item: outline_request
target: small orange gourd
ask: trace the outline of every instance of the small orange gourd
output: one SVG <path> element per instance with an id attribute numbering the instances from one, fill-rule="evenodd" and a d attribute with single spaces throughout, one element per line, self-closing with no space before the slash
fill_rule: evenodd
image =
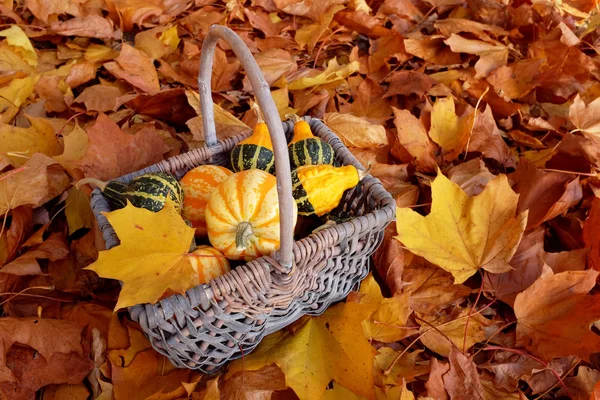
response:
<path id="1" fill-rule="evenodd" d="M 277 250 L 280 246 L 280 231 L 279 206 L 276 177 L 266 172 L 258 169 L 251 169 L 233 174 L 224 181 L 210 197 L 206 211 L 207 232 L 211 244 L 228 258 L 234 260 L 244 259 L 249 261 Z M 297 216 L 297 206 L 293 202 L 293 216 L 295 225 Z"/>
<path id="2" fill-rule="evenodd" d="M 196 236 L 206 235 L 206 231 L 205 210 L 211 193 L 228 177 L 234 173 L 224 167 L 213 165 L 201 165 L 189 171 L 183 176 L 179 182 L 182 188 L 184 195 L 183 207 L 182 214 L 183 218 L 191 222 L 191 226 L 196 229 Z"/>
<path id="3" fill-rule="evenodd" d="M 198 277 L 198 284 L 206 283 L 213 279 L 230 271 L 231 269 L 228 259 L 218 250 L 213 247 L 206 245 L 197 246 L 197 249 L 188 254 L 189 259 L 192 266 Z"/>

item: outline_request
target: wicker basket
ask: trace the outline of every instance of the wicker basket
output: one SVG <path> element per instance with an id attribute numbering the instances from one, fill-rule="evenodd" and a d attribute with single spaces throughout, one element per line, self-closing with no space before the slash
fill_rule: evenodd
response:
<path id="1" fill-rule="evenodd" d="M 346 191 L 337 210 L 351 212 L 356 216 L 349 221 L 328 227 L 295 242 L 293 236 L 291 180 L 287 144 L 293 131 L 292 121 L 281 123 L 269 89 L 250 51 L 233 31 L 223 26 L 213 26 L 203 43 L 199 83 L 206 146 L 166 160 L 137 172 L 121 177 L 120 181 L 126 182 L 146 172 L 167 171 L 179 178 L 187 171 L 201 164 L 225 165 L 232 148 L 249 134 L 220 141 L 216 140 L 210 81 L 214 50 L 218 40 L 223 39 L 230 45 L 246 70 L 266 119 L 274 147 L 281 221 L 281 245 L 278 251 L 238 267 L 225 275 L 191 289 L 184 294 L 170 296 L 154 304 L 137 305 L 129 309 L 131 318 L 140 324 L 155 350 L 169 358 L 176 367 L 198 369 L 207 373 L 213 372 L 228 362 L 252 351 L 265 336 L 290 324 L 304 315 L 319 315 L 331 304 L 344 298 L 368 274 L 370 257 L 382 241 L 384 229 L 395 218 L 395 202 L 378 180 L 368 175 L 353 189 Z M 314 134 L 331 144 L 335 152 L 337 163 L 364 169 L 339 139 L 322 121 L 306 117 Z M 108 249 L 120 244 L 118 237 L 102 212 L 111 210 L 100 190 L 94 189 L 91 204 Z"/>

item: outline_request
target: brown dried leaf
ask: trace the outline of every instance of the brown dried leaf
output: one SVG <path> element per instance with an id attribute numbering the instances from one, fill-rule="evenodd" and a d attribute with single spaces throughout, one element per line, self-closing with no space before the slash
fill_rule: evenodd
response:
<path id="1" fill-rule="evenodd" d="M 6 364 L 6 356 L 11 346 L 16 343 L 28 346 L 35 350 L 49 363 L 53 355 L 60 353 L 66 354 L 70 353 L 74 353 L 81 356 L 83 355 L 80 330 L 76 325 L 70 322 L 56 319 L 18 318 L 5 318 L 0 319 L 0 337 L 3 347 L 0 353 L 0 382 L 15 382 L 17 378 Z"/>
<path id="2" fill-rule="evenodd" d="M 141 90 L 150 94 L 157 94 L 160 90 L 157 72 L 151 59 L 144 53 L 123 42 L 119 56 L 113 61 L 103 64 L 107 70 L 118 78 L 123 79 L 132 85 Z"/>
<path id="3" fill-rule="evenodd" d="M 346 146 L 361 148 L 368 148 L 372 149 L 378 147 L 387 145 L 388 141 L 385 129 L 382 125 L 375 125 L 370 123 L 364 119 L 348 114 L 343 114 L 335 112 L 325 114 L 324 121 L 331 130 L 337 134 Z"/>
<path id="4" fill-rule="evenodd" d="M 447 363 L 439 361 L 435 358 L 431 359 L 430 367 L 431 367 L 428 380 L 425 384 L 425 388 L 427 389 L 427 395 L 437 400 L 448 400 L 449 398 L 444 385 L 443 376 L 449 371 L 450 367 Z"/>
<path id="5" fill-rule="evenodd" d="M 234 59 L 230 62 L 226 55 L 226 53 L 218 47 L 215 48 L 214 64 L 212 72 L 211 85 L 212 90 L 216 92 L 221 92 L 233 89 L 232 83 L 235 81 L 235 77 L 238 73 L 240 69 L 240 60 Z"/>
<path id="6" fill-rule="evenodd" d="M 163 159 L 163 154 L 168 150 L 163 141 L 157 133 L 147 130 L 131 135 L 124 132 L 104 114 L 100 114 L 94 124 L 87 129 L 89 140 L 89 147 L 85 156 L 79 160 L 73 163 L 84 172 L 85 176 L 98 178 L 104 180 L 109 180 L 137 170 L 154 163 L 158 162 Z"/>
<path id="7" fill-rule="evenodd" d="M 498 26 L 489 25 L 463 18 L 448 18 L 435 21 L 434 27 L 439 30 L 442 35 L 449 37 L 453 34 L 468 32 L 477 36 L 482 40 L 491 43 L 495 43 L 488 34 L 489 33 L 496 37 L 508 35 L 508 32 L 502 28 Z"/>
<path id="8" fill-rule="evenodd" d="M 477 151 L 482 153 L 484 157 L 491 158 L 499 162 L 507 168 L 512 168 L 516 165 L 511 152 L 509 148 L 503 139 L 500 131 L 497 126 L 490 106 L 486 106 L 485 111 L 477 113 L 470 134 L 470 138 L 468 146 L 468 151 Z"/>
<path id="9" fill-rule="evenodd" d="M 588 255 L 588 261 L 590 268 L 600 271 L 600 198 L 596 197 L 592 203 L 590 211 L 583 227 L 583 238 L 587 247 L 591 250 Z"/>
<path id="10" fill-rule="evenodd" d="M 446 389 L 452 400 L 484 400 L 484 391 L 479 376 L 477 372 L 477 368 L 473 361 L 452 346 L 449 356 L 450 368 L 449 372 L 442 376 Z"/>
<path id="11" fill-rule="evenodd" d="M 257 54 L 256 53 L 255 58 L 268 84 L 271 86 L 283 76 L 287 76 L 297 70 L 297 65 L 294 56 L 288 51 L 278 48 L 272 48 Z M 244 84 L 244 90 L 252 90 L 248 79 L 246 75 L 243 82 Z"/>
<path id="12" fill-rule="evenodd" d="M 475 77 L 478 78 L 486 77 L 494 70 L 507 64 L 509 51 L 508 47 L 500 43 L 489 43 L 477 40 L 466 39 L 456 34 L 453 34 L 443 42 L 450 46 L 452 52 L 459 52 L 481 56 L 475 65 L 476 74 Z"/>
<path id="13" fill-rule="evenodd" d="M 151 349 L 137 354 L 131 363 L 125 367 L 113 363 L 111 368 L 112 372 L 111 376 L 115 398 L 131 399 L 136 398 L 146 398 L 156 393 L 173 391 L 182 385 L 182 382 L 190 382 L 191 370 L 183 369 L 173 369 L 168 360 Z M 167 367 L 167 372 L 163 374 L 157 374 L 157 371 L 163 370 Z"/>
<path id="14" fill-rule="evenodd" d="M 376 72 L 381 68 L 386 65 L 389 60 L 393 57 L 397 59 L 401 63 L 408 61 L 411 57 L 406 51 L 401 35 L 394 34 L 371 41 L 371 45 L 369 49 L 369 69 L 371 73 Z"/>
<path id="15" fill-rule="evenodd" d="M 600 140 L 600 99 L 595 100 L 586 105 L 578 93 L 569 109 L 569 119 L 577 129 L 579 131 L 591 138 L 596 140 Z"/>
<path id="16" fill-rule="evenodd" d="M 540 86 L 539 75 L 540 68 L 544 61 L 540 59 L 525 59 L 511 64 L 507 66 L 502 66 L 489 74 L 487 80 L 502 96 L 510 100 L 522 98 L 538 86 Z"/>
<path id="17" fill-rule="evenodd" d="M 76 2 L 48 2 L 41 0 L 26 0 L 25 3 L 26 8 L 37 18 L 47 24 L 48 24 L 50 16 L 55 17 L 59 15 L 67 14 L 78 17 L 82 12 L 80 3 Z"/>
<path id="18" fill-rule="evenodd" d="M 81 383 L 93 366 L 92 361 L 87 356 L 73 352 L 69 353 L 57 352 L 47 357 L 40 357 L 36 350 L 19 346 L 12 346 L 7 353 L 6 361 L 13 372 L 17 382 L 5 381 L 0 376 L 0 395 L 9 400 L 33 399 L 39 389 L 47 385 L 65 383 L 76 385 Z M 60 340 L 61 336 L 50 338 L 43 335 L 48 344 Z"/>
<path id="19" fill-rule="evenodd" d="M 592 352 L 596 352 L 600 345 L 600 338 L 590 328 L 592 323 L 600 318 L 600 303 L 597 296 L 587 294 L 595 285 L 598 272 L 593 270 L 581 271 L 571 271 L 555 274 L 548 270 L 536 282 L 516 297 L 514 308 L 515 314 L 518 320 L 517 329 L 517 345 L 525 347 L 533 353 L 545 360 L 549 360 L 555 357 L 574 355 L 587 360 Z"/>
<path id="20" fill-rule="evenodd" d="M 283 390 L 287 388 L 285 381 L 285 376 L 277 365 L 274 364 L 257 371 L 244 371 L 227 378 L 220 384 L 221 399 L 230 400 L 255 400 L 270 399 L 274 391 Z"/>
<path id="21" fill-rule="evenodd" d="M 0 268 L 0 272 L 8 274 L 20 276 L 29 275 L 41 275 L 42 271 L 36 259 L 47 259 L 51 261 L 60 260 L 66 258 L 69 253 L 69 249 L 63 235 L 59 233 L 54 233 L 42 243 L 32 248 L 16 259 Z"/>
<path id="22" fill-rule="evenodd" d="M 524 235 L 515 254 L 511 259 L 510 264 L 514 269 L 505 273 L 497 274 L 486 273 L 484 280 L 484 289 L 493 293 L 495 297 L 503 301 L 508 304 L 513 305 L 517 294 L 523 291 L 536 281 L 542 273 L 543 263 L 541 256 L 543 249 L 544 230 L 538 227 Z"/>
<path id="23" fill-rule="evenodd" d="M 561 214 L 579 202 L 582 197 L 582 189 L 578 178 L 573 179 L 571 175 L 555 172 L 545 172 L 538 169 L 529 161 L 525 159 L 521 159 L 515 173 L 511 176 L 516 182 L 513 188 L 519 195 L 519 202 L 517 212 L 521 212 L 525 210 L 529 210 L 529 215 L 527 223 L 527 229 L 533 228 Z"/>
<path id="24" fill-rule="evenodd" d="M 414 256 L 406 250 L 402 250 L 412 256 L 409 262 L 404 268 L 402 276 L 402 292 L 409 295 L 409 304 L 412 309 L 422 314 L 429 315 L 435 315 L 444 309 L 460 303 L 463 299 L 471 293 L 471 289 L 461 284 L 454 284 L 454 279 L 450 273 L 439 268 L 420 257 Z"/>
<path id="25" fill-rule="evenodd" d="M 117 99 L 124 94 L 120 87 L 100 84 L 97 85 L 89 86 L 84 89 L 74 101 L 76 103 L 83 103 L 88 111 L 96 111 L 100 112 L 115 111 L 117 107 Z"/>
<path id="26" fill-rule="evenodd" d="M 112 21 L 99 15 L 87 15 L 89 16 L 78 17 L 66 20 L 67 21 L 55 21 L 50 27 L 50 29 L 53 33 L 64 36 L 78 36 L 102 39 L 121 39 L 121 31 L 115 30 Z"/>
<path id="27" fill-rule="evenodd" d="M 394 125 L 396 126 L 399 143 L 407 150 L 410 155 L 414 157 L 417 169 L 422 172 L 428 172 L 432 173 L 436 171 L 438 167 L 434 153 L 435 145 L 430 141 L 426 131 L 421 121 L 414 116 L 407 110 L 400 110 L 392 107 L 394 114 Z"/>
<path id="28" fill-rule="evenodd" d="M 348 79 L 350 85 L 353 101 L 349 108 L 350 113 L 360 117 L 363 117 L 373 124 L 384 124 L 392 116 L 392 109 L 388 100 L 384 98 L 387 91 L 370 78 L 363 79 L 357 76 Z M 341 112 L 346 112 L 341 110 Z"/>
<path id="29" fill-rule="evenodd" d="M 579 366 L 576 376 L 565 378 L 564 382 L 567 389 L 566 391 L 562 386 L 556 396 L 567 396 L 567 391 L 568 389 L 568 397 L 574 400 L 588 400 L 593 393 L 595 384 L 600 381 L 600 371 L 584 366 Z"/>
<path id="30" fill-rule="evenodd" d="M 449 169 L 447 173 L 449 179 L 459 185 L 462 190 L 469 196 L 474 196 L 482 192 L 489 181 L 490 181 L 496 177 L 487 168 L 482 160 L 478 159 L 474 159 L 469 161 L 461 163 L 456 166 Z"/>
<path id="31" fill-rule="evenodd" d="M 421 97 L 437 82 L 426 74 L 414 71 L 399 71 L 391 74 L 386 80 L 391 84 L 385 93 L 384 97 L 389 97 L 399 95 L 407 96 L 413 94 Z"/>
<path id="32" fill-rule="evenodd" d="M 54 160 L 40 153 L 36 153 L 27 163 L 20 168 L 5 173 L 0 176 L 0 215 L 4 214 L 8 211 L 22 205 L 29 205 L 35 207 L 39 206 L 58 195 L 68 188 L 70 181 L 62 168 Z"/>

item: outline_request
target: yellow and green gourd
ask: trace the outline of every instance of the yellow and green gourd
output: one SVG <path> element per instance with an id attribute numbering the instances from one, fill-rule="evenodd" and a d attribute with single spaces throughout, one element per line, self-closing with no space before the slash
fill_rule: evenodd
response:
<path id="1" fill-rule="evenodd" d="M 211 195 L 206 208 L 205 215 L 208 237 L 211 245 L 220 251 L 230 260 L 238 260 L 243 259 L 249 261 L 277 250 L 280 246 L 280 232 L 279 203 L 276 177 L 266 172 L 258 169 L 251 169 L 230 175 Z M 292 210 L 295 226 L 297 218 L 297 208 L 294 202 Z"/>
<path id="2" fill-rule="evenodd" d="M 292 140 L 288 146 L 288 150 L 291 167 L 292 169 L 306 165 L 314 165 L 333 164 L 334 160 L 334 152 L 332 146 L 328 143 L 317 137 L 313 134 L 308 123 L 295 114 L 291 114 L 287 116 L 294 121 L 294 135 Z"/>
<path id="3" fill-rule="evenodd" d="M 334 209 L 339 203 L 345 191 L 356 186 L 367 173 L 357 169 L 353 166 L 349 166 L 335 167 L 331 165 L 312 165 L 310 166 L 302 166 L 292 171 L 292 193 L 298 207 L 298 214 L 307 216 L 315 214 L 321 216 Z"/>
<path id="4" fill-rule="evenodd" d="M 272 174 L 275 174 L 275 162 L 273 148 L 268 128 L 258 109 L 258 105 L 254 107 L 258 117 L 258 121 L 251 136 L 245 139 L 235 146 L 231 153 L 231 159 L 232 169 L 236 172 L 247 170 L 254 168 L 262 170 Z"/>
<path id="5" fill-rule="evenodd" d="M 125 207 L 128 201 L 137 208 L 144 208 L 154 212 L 162 210 L 168 197 L 172 200 L 177 210 L 181 212 L 183 200 L 183 191 L 178 181 L 172 175 L 162 172 L 151 172 L 139 176 L 135 178 L 128 184 L 116 181 L 105 182 L 94 178 L 86 178 L 78 182 L 76 186 L 79 187 L 84 184 L 91 183 L 99 187 L 112 209 L 117 209 Z"/>

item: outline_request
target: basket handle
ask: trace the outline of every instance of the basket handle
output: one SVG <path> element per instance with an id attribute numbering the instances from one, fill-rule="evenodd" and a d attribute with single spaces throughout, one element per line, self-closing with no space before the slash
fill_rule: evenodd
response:
<path id="1" fill-rule="evenodd" d="M 215 48 L 218 40 L 222 39 L 228 43 L 246 71 L 247 75 L 254 90 L 257 101 L 264 115 L 273 145 L 277 175 L 277 185 L 280 213 L 280 247 L 277 260 L 287 271 L 291 271 L 293 260 L 293 204 L 291 175 L 286 138 L 277 108 L 271 95 L 270 88 L 250 51 L 243 41 L 233 30 L 221 25 L 213 25 L 203 42 L 199 68 L 198 83 L 204 134 L 206 145 L 210 147 L 217 143 L 211 87 L 211 78 Z"/>

